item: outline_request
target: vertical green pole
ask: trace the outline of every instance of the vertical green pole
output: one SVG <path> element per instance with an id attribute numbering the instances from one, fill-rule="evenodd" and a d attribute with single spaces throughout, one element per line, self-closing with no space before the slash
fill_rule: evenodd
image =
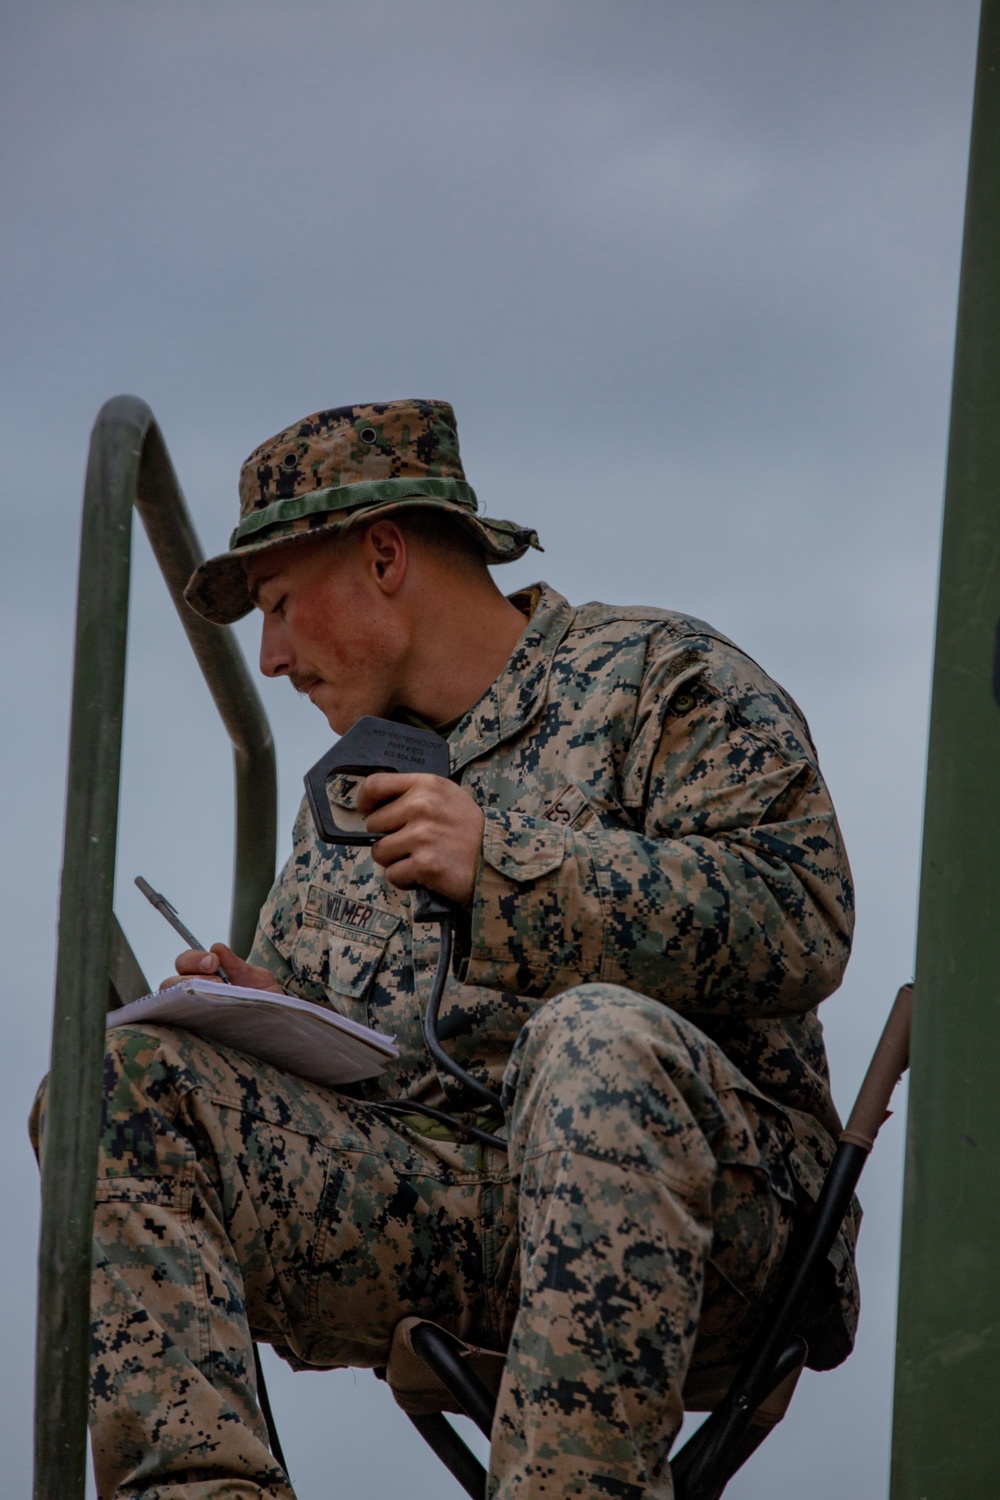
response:
<path id="1" fill-rule="evenodd" d="M 249 952 L 258 913 L 273 878 L 276 823 L 276 766 L 269 725 L 232 630 L 207 624 L 183 603 L 183 587 L 203 557 L 171 464 L 148 405 L 124 395 L 103 406 L 92 434 L 85 490 L 79 577 L 73 697 L 49 1095 L 43 1149 L 35 1426 L 35 1500 L 81 1500 L 84 1493 L 91 1240 L 109 973 L 118 998 L 141 992 L 144 980 L 112 912 L 118 811 L 132 510 L 137 507 L 199 665 L 233 745 L 237 806 L 231 943 L 238 952 Z"/>
<path id="2" fill-rule="evenodd" d="M 932 703 L 920 902 L 904 1204 L 891 1500 L 991 1500 L 1000 1494 L 1000 655 L 1000 67 L 1000 0 L 982 4 L 959 305 Z"/>
<path id="3" fill-rule="evenodd" d="M 138 409 L 116 444 L 106 440 L 108 420 L 102 411 L 91 444 L 86 480 L 77 605 L 76 643 L 51 1061 L 52 1080 L 42 1154 L 42 1222 L 40 1239 L 35 1422 L 35 1500 L 83 1497 L 85 1472 L 90 1262 L 100 1096 L 116 852 L 130 564 L 132 502 L 148 417 Z"/>

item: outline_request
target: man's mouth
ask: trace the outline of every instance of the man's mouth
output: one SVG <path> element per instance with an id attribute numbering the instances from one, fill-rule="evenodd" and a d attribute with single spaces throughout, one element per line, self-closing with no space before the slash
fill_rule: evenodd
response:
<path id="1" fill-rule="evenodd" d="M 310 701 L 314 701 L 314 694 L 317 689 L 322 686 L 322 679 L 314 676 L 300 676 L 296 674 L 290 674 L 290 680 L 293 687 L 296 691 L 309 697 Z"/>

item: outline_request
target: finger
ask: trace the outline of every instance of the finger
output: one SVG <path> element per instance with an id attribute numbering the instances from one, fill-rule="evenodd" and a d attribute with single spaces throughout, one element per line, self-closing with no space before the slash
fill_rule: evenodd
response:
<path id="1" fill-rule="evenodd" d="M 376 772 L 365 778 L 360 787 L 357 796 L 357 809 L 362 815 L 366 815 L 382 804 L 400 797 L 407 791 L 414 781 L 414 775 L 386 772 Z"/>
<path id="2" fill-rule="evenodd" d="M 438 778 L 421 775 L 412 777 L 412 785 L 398 797 L 377 807 L 366 819 L 366 829 L 370 832 L 392 832 L 406 825 L 421 822 L 429 829 L 433 824 L 438 830 L 436 836 L 440 838 L 440 831 L 449 821 L 449 806 L 447 798 L 449 784 Z"/>
<path id="3" fill-rule="evenodd" d="M 375 861 L 384 868 L 401 860 L 414 856 L 428 841 L 420 836 L 420 831 L 411 824 L 382 838 L 372 848 L 372 855 Z"/>
<path id="4" fill-rule="evenodd" d="M 263 967 L 252 964 L 242 958 L 224 943 L 217 943 L 212 945 L 212 951 L 220 960 L 231 983 L 250 988 L 265 990 L 281 993 L 282 987 L 271 972 Z"/>
<path id="5" fill-rule="evenodd" d="M 217 966 L 218 962 L 209 951 L 201 949 L 188 949 L 175 959 L 178 974 L 182 975 L 212 972 Z"/>
<path id="6" fill-rule="evenodd" d="M 385 877 L 390 884 L 399 889 L 407 890 L 418 884 L 426 884 L 426 876 L 422 876 L 416 865 L 415 861 L 409 858 L 405 858 L 394 862 L 385 868 Z"/>
<path id="7" fill-rule="evenodd" d="M 393 801 L 382 804 L 365 817 L 365 827 L 367 832 L 384 834 L 393 833 L 412 823 L 416 815 L 422 815 L 426 810 L 422 804 L 417 801 L 418 794 L 412 789 Z"/>
<path id="8" fill-rule="evenodd" d="M 440 857 L 440 851 L 433 847 L 423 846 L 415 849 L 401 849 L 390 854 L 383 866 L 386 877 L 391 883 L 407 887 L 417 884 L 423 884 L 433 889 L 440 889 L 442 881 L 448 881 L 448 861 Z"/>
<path id="9" fill-rule="evenodd" d="M 221 978 L 223 972 L 230 983 L 260 987 L 259 972 L 254 966 L 249 964 L 223 943 L 212 944 L 212 952 L 217 958 L 217 972 Z"/>

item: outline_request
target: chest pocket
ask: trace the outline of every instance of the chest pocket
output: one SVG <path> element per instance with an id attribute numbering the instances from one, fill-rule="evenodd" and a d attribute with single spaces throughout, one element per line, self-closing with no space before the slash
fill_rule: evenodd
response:
<path id="1" fill-rule="evenodd" d="M 292 964 L 302 981 L 357 1001 L 364 997 L 383 958 L 391 937 L 401 923 L 401 917 L 366 900 L 349 897 L 324 886 L 310 885 L 300 933 L 292 954 Z"/>

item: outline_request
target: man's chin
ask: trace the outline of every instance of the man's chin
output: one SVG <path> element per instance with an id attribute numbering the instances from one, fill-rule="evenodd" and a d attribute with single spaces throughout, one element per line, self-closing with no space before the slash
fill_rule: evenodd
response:
<path id="1" fill-rule="evenodd" d="M 314 704 L 326 720 L 333 733 L 339 736 L 344 733 L 353 721 L 351 717 L 336 705 L 330 706 L 320 702 Z"/>
<path id="2" fill-rule="evenodd" d="M 345 731 L 341 726 L 347 720 L 347 728 L 352 721 L 342 706 L 332 701 L 328 684 L 318 681 L 304 691 L 311 704 L 324 716 L 335 734 L 341 734 Z"/>
<path id="3" fill-rule="evenodd" d="M 311 702 L 325 718 L 333 733 L 339 736 L 345 734 L 362 716 L 388 717 L 388 711 L 383 704 L 360 703 L 356 701 L 346 703 L 336 698 L 330 684 L 320 681 L 307 691 Z"/>
<path id="4" fill-rule="evenodd" d="M 373 716 L 379 718 L 387 716 L 384 710 L 378 707 L 354 705 L 350 707 L 336 706 L 330 708 L 322 707 L 321 710 L 332 732 L 339 737 L 347 733 L 363 716 Z"/>
<path id="5" fill-rule="evenodd" d="M 339 737 L 348 731 L 352 726 L 367 710 L 330 701 L 328 696 L 321 692 L 311 700 L 326 720 L 332 732 Z"/>

